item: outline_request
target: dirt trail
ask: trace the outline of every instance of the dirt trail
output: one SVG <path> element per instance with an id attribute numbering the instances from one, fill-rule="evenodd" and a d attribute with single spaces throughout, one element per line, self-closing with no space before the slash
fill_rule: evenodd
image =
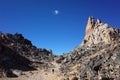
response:
<path id="1" fill-rule="evenodd" d="M 24 72 L 25 73 L 21 76 L 17 78 L 1 78 L 0 80 L 60 80 L 62 78 L 59 70 L 60 65 L 55 62 L 52 62 L 52 63 L 54 66 L 54 68 L 50 68 L 47 70 L 46 71 L 38 69 L 39 70 L 34 71 Z M 54 69 L 54 72 L 52 72 L 52 69 Z"/>

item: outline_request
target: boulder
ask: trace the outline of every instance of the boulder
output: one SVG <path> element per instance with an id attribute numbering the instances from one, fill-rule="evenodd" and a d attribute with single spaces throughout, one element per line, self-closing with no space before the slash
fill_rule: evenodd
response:
<path id="1" fill-rule="evenodd" d="M 18 77 L 22 74 L 22 70 L 14 69 L 12 69 L 7 72 L 7 77 Z"/>

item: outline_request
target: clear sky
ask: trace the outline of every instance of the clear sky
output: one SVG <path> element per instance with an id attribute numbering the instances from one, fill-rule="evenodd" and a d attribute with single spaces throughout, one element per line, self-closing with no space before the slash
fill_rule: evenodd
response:
<path id="1" fill-rule="evenodd" d="M 90 16 L 94 16 L 96 18 L 100 18 L 103 22 L 108 23 L 112 26 L 118 26 L 116 27 L 120 28 L 120 0 L 0 0 L 0 31 L 6 33 L 11 33 L 13 34 L 17 32 L 23 34 L 24 37 L 32 41 L 33 45 L 38 46 L 36 47 L 41 48 L 52 49 L 55 54 L 60 55 L 60 54 L 68 52 L 72 50 L 81 43 L 84 37 L 85 33 L 85 29 L 88 17 Z"/>

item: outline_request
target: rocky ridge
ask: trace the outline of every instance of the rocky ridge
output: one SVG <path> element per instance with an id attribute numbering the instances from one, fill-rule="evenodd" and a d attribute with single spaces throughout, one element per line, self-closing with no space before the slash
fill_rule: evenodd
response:
<path id="1" fill-rule="evenodd" d="M 19 34 L 17 33 L 13 34 L 5 33 L 7 34 L 0 33 L 0 68 L 1 72 L 0 76 L 2 77 L 3 76 L 12 77 L 12 76 L 14 77 L 19 75 L 13 74 L 13 72 L 14 70 L 21 71 L 19 72 L 24 71 L 28 70 L 26 71 L 35 70 L 37 67 L 42 68 L 47 68 L 53 66 L 50 63 L 52 62 L 55 56 L 54 54 L 53 56 L 52 50 L 48 50 L 44 48 L 38 48 L 33 45 L 32 44 L 30 40 L 26 39 L 21 35 L 23 34 Z"/>
<path id="2" fill-rule="evenodd" d="M 97 19 L 96 23 L 93 17 L 89 17 L 88 22 L 86 28 L 86 34 L 84 39 L 81 45 L 77 47 L 72 51 L 68 54 L 64 55 L 61 56 L 58 61 L 62 64 L 61 67 L 61 72 L 68 77 L 72 76 L 76 76 L 81 80 L 120 80 L 120 31 L 119 29 L 110 27 L 108 24 L 100 22 L 102 21 L 98 19 Z"/>

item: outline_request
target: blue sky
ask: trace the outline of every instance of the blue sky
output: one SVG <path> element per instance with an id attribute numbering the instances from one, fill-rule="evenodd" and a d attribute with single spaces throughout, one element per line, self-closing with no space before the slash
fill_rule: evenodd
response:
<path id="1" fill-rule="evenodd" d="M 60 54 L 68 52 L 72 50 L 81 43 L 84 37 L 87 20 L 89 16 L 93 16 L 96 18 L 100 18 L 103 22 L 108 23 L 112 26 L 114 26 L 120 28 L 120 1 L 118 0 L 0 0 L 0 31 L 6 33 L 11 33 L 13 34 L 17 32 L 20 33 L 22 33 L 25 37 L 26 38 L 32 41 L 33 45 L 34 45 L 40 48 L 52 49 L 55 54 L 60 55 Z M 58 11 L 56 15 L 55 10 L 57 10 Z"/>

